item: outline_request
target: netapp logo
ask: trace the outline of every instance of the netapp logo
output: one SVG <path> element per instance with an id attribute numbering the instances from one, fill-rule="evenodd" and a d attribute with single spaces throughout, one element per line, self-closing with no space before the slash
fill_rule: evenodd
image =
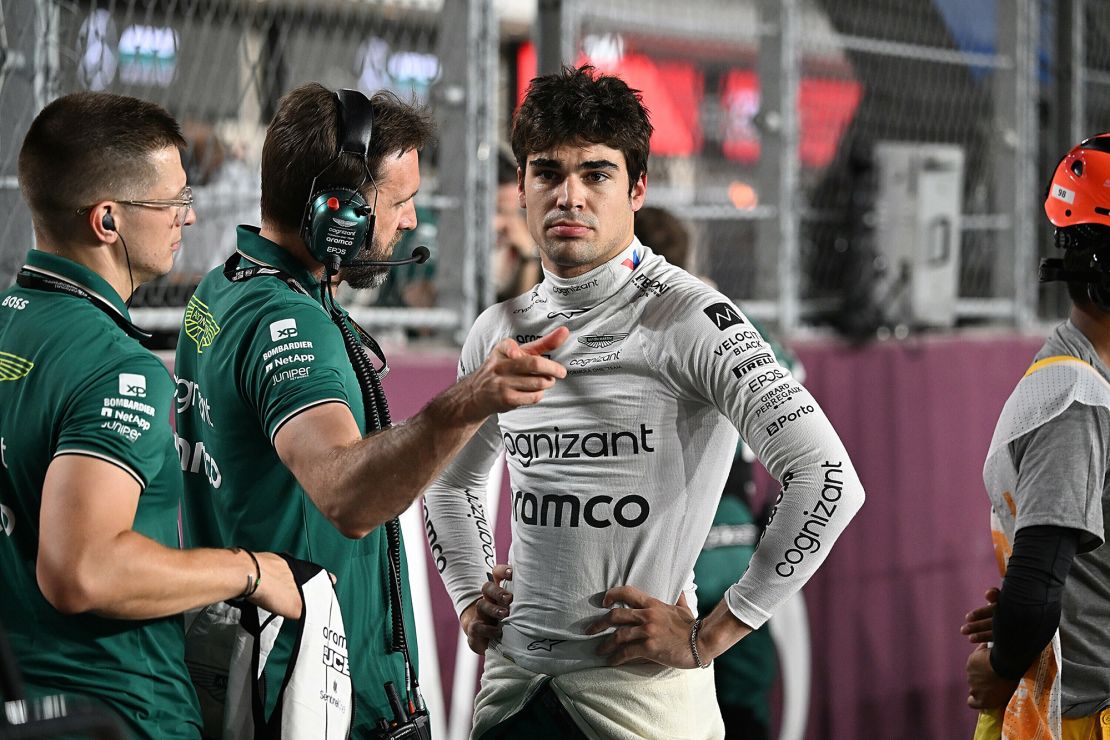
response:
<path id="1" fill-rule="evenodd" d="M 812 405 L 805 405 L 787 414 L 781 415 L 766 428 L 768 436 L 773 436 L 779 432 L 786 426 L 792 422 L 803 416 L 813 412 L 816 408 Z"/>
<path id="2" fill-rule="evenodd" d="M 529 492 L 513 491 L 513 519 L 529 525 L 561 527 L 568 521 L 567 527 L 576 528 L 580 526 L 580 519 L 588 526 L 595 528 L 607 528 L 614 523 L 627 528 L 634 528 L 643 524 L 649 516 L 650 508 L 646 499 L 636 494 L 630 494 L 616 500 L 610 495 L 600 495 L 581 501 L 577 496 L 546 494 L 541 497 Z"/>
<path id="3" fill-rule="evenodd" d="M 743 322 L 743 320 L 736 308 L 730 304 L 725 302 L 721 302 L 712 305 L 702 310 L 718 329 L 722 331 L 730 327 Z"/>
<path id="4" fill-rule="evenodd" d="M 738 380 L 748 373 L 760 367 L 775 364 L 775 359 L 768 353 L 761 353 L 752 357 L 733 368 L 732 372 Z"/>
<path id="5" fill-rule="evenodd" d="M 822 465 L 824 484 L 819 498 L 812 507 L 812 511 L 803 511 L 803 515 L 807 518 L 792 543 L 793 547 L 786 550 L 782 560 L 776 564 L 776 573 L 785 578 L 794 575 L 795 567 L 803 561 L 806 554 L 819 552 L 821 545 L 821 535 L 838 507 L 837 503 L 841 497 L 843 484 L 843 463 L 825 461 Z"/>
<path id="6" fill-rule="evenodd" d="M 504 446 L 509 456 L 519 461 L 524 468 L 536 460 L 618 457 L 622 455 L 639 455 L 641 450 L 647 454 L 656 450 L 648 444 L 648 438 L 654 431 L 641 424 L 638 433 L 630 431 L 602 432 L 593 432 L 583 435 L 572 432 L 561 432 L 558 427 L 552 427 L 552 433 L 521 433 L 514 435 L 507 433 L 503 435 Z"/>

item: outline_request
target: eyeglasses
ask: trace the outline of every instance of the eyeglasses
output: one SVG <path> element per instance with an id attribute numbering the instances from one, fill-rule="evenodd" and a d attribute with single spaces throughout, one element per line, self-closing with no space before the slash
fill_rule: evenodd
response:
<path id="1" fill-rule="evenodd" d="M 177 223 L 184 224 L 194 203 L 194 197 L 191 187 L 186 186 L 179 197 L 171 199 L 117 200 L 115 202 L 126 205 L 161 209 L 172 208 L 177 208 L 176 219 Z M 86 206 L 76 209 L 76 215 L 83 215 L 89 212 L 94 206 Z"/>

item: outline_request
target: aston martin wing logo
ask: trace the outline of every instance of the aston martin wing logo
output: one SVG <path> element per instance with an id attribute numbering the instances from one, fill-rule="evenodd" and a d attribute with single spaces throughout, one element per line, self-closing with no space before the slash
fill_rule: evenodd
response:
<path id="1" fill-rule="evenodd" d="M 7 352 L 0 351 L 0 382 L 7 381 L 17 381 L 22 379 L 27 376 L 34 367 L 34 363 L 29 360 Z"/>
<path id="2" fill-rule="evenodd" d="M 614 334 L 604 334 L 583 336 L 578 338 L 579 343 L 583 344 L 593 349 L 604 349 L 612 345 L 622 341 L 628 337 L 629 333 L 618 333 Z"/>
<path id="3" fill-rule="evenodd" d="M 356 221 L 349 221 L 337 218 L 333 218 L 333 222 L 337 225 L 343 228 L 354 228 L 359 223 Z"/>
<path id="4" fill-rule="evenodd" d="M 207 306 L 194 295 L 189 300 L 184 315 L 184 326 L 186 335 L 196 343 L 198 354 L 202 353 L 207 347 L 211 346 L 215 338 L 221 330 Z"/>

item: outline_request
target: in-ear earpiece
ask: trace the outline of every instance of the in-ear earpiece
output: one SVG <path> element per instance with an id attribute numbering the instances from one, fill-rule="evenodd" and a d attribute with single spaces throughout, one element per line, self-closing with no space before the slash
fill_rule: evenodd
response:
<path id="1" fill-rule="evenodd" d="M 106 212 L 103 217 L 101 222 L 102 226 L 105 230 L 111 231 L 115 231 L 116 229 L 113 216 L 110 212 Z"/>

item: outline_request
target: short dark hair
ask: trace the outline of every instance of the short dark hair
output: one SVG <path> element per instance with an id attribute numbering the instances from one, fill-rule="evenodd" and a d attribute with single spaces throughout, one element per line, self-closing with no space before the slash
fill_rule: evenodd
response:
<path id="1" fill-rule="evenodd" d="M 317 83 L 308 83 L 293 90 L 282 98 L 277 111 L 268 128 L 262 155 L 261 188 L 261 213 L 263 220 L 286 232 L 299 229 L 311 192 L 312 180 L 334 160 L 338 149 L 339 110 L 336 94 Z M 381 183 L 383 162 L 387 156 L 421 149 L 432 139 L 434 127 L 426 108 L 417 104 L 403 102 L 392 92 L 380 91 L 371 97 L 374 116 L 372 133 L 366 164 L 375 181 Z M 356 187 L 365 180 L 365 170 L 355 155 L 342 155 L 317 182 L 317 188 L 337 186 Z"/>
<path id="2" fill-rule="evenodd" d="M 36 229 L 54 239 L 64 239 L 70 220 L 59 218 L 59 214 L 75 215 L 78 209 L 106 199 L 137 198 L 153 185 L 157 172 L 149 156 L 169 146 L 185 149 L 186 144 L 177 121 L 160 106 L 137 98 L 101 92 L 80 92 L 61 97 L 51 102 L 35 117 L 22 144 L 18 162 L 18 176 L 22 194 L 30 208 Z"/>
<path id="3" fill-rule="evenodd" d="M 629 193 L 642 174 L 646 173 L 652 127 L 640 91 L 631 88 L 618 77 L 600 74 L 589 64 L 578 68 L 564 67 L 557 73 L 534 78 L 530 83 L 524 100 L 514 117 L 511 140 L 513 152 L 520 168 L 525 169 L 528 155 L 569 143 L 602 144 L 621 151 L 624 155 L 629 176 Z"/>
<path id="4" fill-rule="evenodd" d="M 636 213 L 634 223 L 634 233 L 641 243 L 651 248 L 653 252 L 662 256 L 671 264 L 686 270 L 689 245 L 689 232 L 679 219 L 667 210 L 658 207 L 644 206 Z"/>

